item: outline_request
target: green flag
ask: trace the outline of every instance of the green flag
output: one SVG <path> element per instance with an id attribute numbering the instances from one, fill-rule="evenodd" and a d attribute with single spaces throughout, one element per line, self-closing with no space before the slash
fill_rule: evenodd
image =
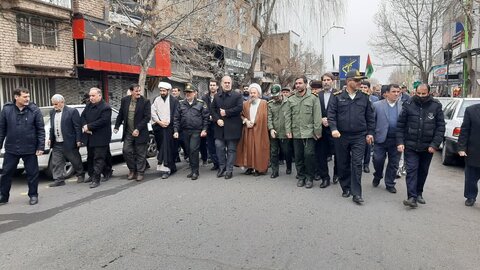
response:
<path id="1" fill-rule="evenodd" d="M 370 55 L 368 54 L 366 66 L 365 72 L 365 76 L 368 78 L 370 78 L 372 75 L 374 71 L 374 70 L 373 66 L 371 62 Z"/>

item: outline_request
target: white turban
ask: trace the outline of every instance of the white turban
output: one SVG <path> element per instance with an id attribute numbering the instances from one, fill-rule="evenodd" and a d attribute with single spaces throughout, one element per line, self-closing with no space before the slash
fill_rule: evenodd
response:
<path id="1" fill-rule="evenodd" d="M 260 85 L 256 83 L 253 83 L 249 85 L 249 91 L 251 88 L 255 88 L 258 92 L 259 96 L 260 99 L 262 96 L 262 92 L 261 87 Z"/>
<path id="2" fill-rule="evenodd" d="M 162 88 L 171 90 L 172 88 L 171 84 L 166 82 L 160 82 L 158 86 L 158 88 Z"/>

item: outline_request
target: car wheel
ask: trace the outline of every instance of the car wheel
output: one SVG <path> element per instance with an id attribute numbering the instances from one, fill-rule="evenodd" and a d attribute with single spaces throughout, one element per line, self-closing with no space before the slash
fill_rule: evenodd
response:
<path id="1" fill-rule="evenodd" d="M 66 162 L 64 169 L 64 175 L 65 179 L 67 179 L 71 177 L 75 172 L 75 171 L 71 163 L 70 162 Z M 48 169 L 46 170 L 45 171 L 46 176 L 50 178 L 53 178 L 53 168 L 51 160 L 49 163 Z"/>
<path id="2" fill-rule="evenodd" d="M 457 159 L 454 153 L 449 152 L 449 146 L 447 141 L 444 141 L 441 158 L 442 158 L 442 164 L 445 165 L 454 165 L 457 163 Z"/>
<path id="3" fill-rule="evenodd" d="M 147 156 L 148 158 L 155 157 L 157 154 L 157 147 L 154 135 L 153 134 L 149 134 L 149 139 L 147 149 Z"/>

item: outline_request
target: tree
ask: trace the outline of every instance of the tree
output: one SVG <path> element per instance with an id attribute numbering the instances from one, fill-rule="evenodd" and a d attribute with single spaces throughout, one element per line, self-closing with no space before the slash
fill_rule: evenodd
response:
<path id="1" fill-rule="evenodd" d="M 434 55 L 441 50 L 441 30 L 442 16 L 449 4 L 451 0 L 385 0 L 375 16 L 375 22 L 378 28 L 379 36 L 375 37 L 370 45 L 376 49 L 380 54 L 384 54 L 393 57 L 400 57 L 406 60 L 414 66 L 419 69 L 422 82 L 428 83 L 428 73 L 432 66 Z"/>
<path id="2" fill-rule="evenodd" d="M 312 31 L 321 31 L 329 26 L 331 22 L 339 16 L 343 14 L 345 0 L 318 1 L 300 0 L 294 1 L 278 0 L 252 0 L 251 5 L 253 17 L 252 24 L 259 35 L 258 39 L 255 44 L 252 54 L 252 61 L 244 80 L 245 83 L 249 83 L 254 77 L 254 73 L 260 50 L 268 35 L 272 33 L 272 29 L 276 30 L 276 24 L 274 21 L 279 20 L 281 16 L 284 19 L 291 15 L 291 11 L 295 10 L 307 20 L 311 22 Z"/>
<path id="3" fill-rule="evenodd" d="M 202 62 L 197 60 L 198 56 L 203 54 L 208 55 L 208 52 L 199 49 L 198 45 L 195 41 L 200 39 L 215 31 L 215 20 L 212 19 L 211 7 L 217 4 L 220 0 L 198 0 L 194 1 L 184 0 L 143 0 L 139 1 L 127 0 L 109 0 L 109 9 L 114 14 L 118 14 L 122 19 L 112 23 L 106 30 L 98 30 L 98 38 L 110 38 L 118 33 L 134 37 L 137 43 L 135 59 L 131 59 L 133 63 L 140 65 L 139 84 L 143 93 L 147 76 L 148 69 L 152 61 L 157 46 L 163 42 L 168 41 L 173 44 L 172 51 L 176 55 L 183 55 L 178 59 L 182 59 L 187 63 L 197 63 Z"/>

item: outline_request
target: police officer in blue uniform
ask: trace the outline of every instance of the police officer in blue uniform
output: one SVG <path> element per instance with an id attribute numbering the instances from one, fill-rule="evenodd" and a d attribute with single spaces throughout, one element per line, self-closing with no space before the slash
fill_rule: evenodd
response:
<path id="1" fill-rule="evenodd" d="M 363 93 L 360 89 L 361 82 L 365 77 L 360 74 L 358 70 L 353 69 L 346 74 L 346 90 L 335 93 L 331 104 L 328 110 L 328 122 L 335 142 L 336 158 L 338 158 L 338 170 L 340 183 L 343 191 L 342 196 L 346 198 L 353 194 L 353 201 L 359 205 L 363 202 L 361 185 L 362 167 L 363 157 L 366 145 L 373 143 L 373 136 L 375 129 L 375 121 L 373 109 L 368 94 Z"/>

